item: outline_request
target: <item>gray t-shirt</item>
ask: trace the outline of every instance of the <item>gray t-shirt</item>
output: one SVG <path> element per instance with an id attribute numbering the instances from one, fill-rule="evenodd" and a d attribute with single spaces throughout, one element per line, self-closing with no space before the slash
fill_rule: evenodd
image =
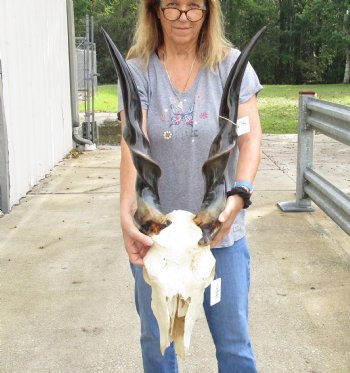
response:
<path id="1" fill-rule="evenodd" d="M 186 210 L 196 214 L 200 209 L 204 194 L 204 181 L 202 173 L 202 166 L 208 157 L 210 146 L 219 129 L 219 109 L 224 85 L 230 70 L 240 53 L 237 49 L 231 49 L 229 56 L 213 70 L 205 68 L 200 70 L 192 87 L 187 92 L 182 93 L 172 87 L 163 65 L 156 54 L 152 54 L 147 71 L 141 68 L 137 59 L 128 60 L 128 64 L 133 74 L 140 96 L 142 108 L 147 110 L 147 131 L 150 142 L 152 157 L 160 166 L 162 173 L 158 183 L 162 212 L 167 213 L 174 210 Z M 242 83 L 240 94 L 240 104 L 247 101 L 262 89 L 257 76 L 252 66 L 248 64 Z M 219 245 L 221 247 L 231 246 L 233 242 L 245 236 L 244 217 L 244 210 L 241 211 L 235 221 L 231 231 Z M 238 153 L 237 145 L 231 154 L 225 174 L 227 188 L 231 189 L 234 183 Z M 123 111 L 123 103 L 121 94 L 119 89 L 119 111 Z"/>

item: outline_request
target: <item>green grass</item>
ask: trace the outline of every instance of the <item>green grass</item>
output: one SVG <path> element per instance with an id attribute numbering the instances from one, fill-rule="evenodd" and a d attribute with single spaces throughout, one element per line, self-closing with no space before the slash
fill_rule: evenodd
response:
<path id="1" fill-rule="evenodd" d="M 284 134 L 297 132 L 298 102 L 299 92 L 303 90 L 312 90 L 316 92 L 318 98 L 343 105 L 350 106 L 350 84 L 325 84 L 323 85 L 265 85 L 263 91 L 259 94 L 258 103 L 263 131 L 265 133 Z M 98 112 L 116 112 L 118 106 L 117 89 L 117 85 L 100 85 L 95 98 L 95 110 Z M 80 110 L 84 112 L 84 104 L 81 104 Z"/>
<path id="2" fill-rule="evenodd" d="M 108 85 L 102 85 L 98 86 L 97 92 L 95 94 L 95 99 L 94 103 L 96 112 L 117 112 L 118 107 L 117 86 L 116 84 L 112 84 Z M 83 112 L 84 110 L 84 102 L 80 104 L 80 111 Z"/>
<path id="3" fill-rule="evenodd" d="M 324 85 L 265 85 L 263 91 L 259 94 L 258 103 L 262 127 L 264 133 L 279 134 L 296 133 L 298 122 L 298 106 L 299 92 L 305 90 L 312 90 L 316 92 L 317 98 L 328 101 L 348 106 L 350 106 L 350 84 L 326 84 Z"/>

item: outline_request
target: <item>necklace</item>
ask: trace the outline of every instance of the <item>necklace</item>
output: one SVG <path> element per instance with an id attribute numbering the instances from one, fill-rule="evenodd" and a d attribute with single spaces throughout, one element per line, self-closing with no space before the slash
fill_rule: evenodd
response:
<path id="1" fill-rule="evenodd" d="M 183 109 L 183 102 L 181 98 L 179 96 L 173 84 L 169 73 L 166 66 L 165 57 L 166 52 L 164 50 L 163 57 L 163 64 L 169 81 L 173 92 L 178 101 L 177 107 L 181 109 Z M 182 93 L 186 92 L 186 89 L 189 81 L 192 74 L 193 70 L 196 60 L 196 56 L 195 56 L 192 62 L 190 70 L 185 84 L 181 92 Z"/>

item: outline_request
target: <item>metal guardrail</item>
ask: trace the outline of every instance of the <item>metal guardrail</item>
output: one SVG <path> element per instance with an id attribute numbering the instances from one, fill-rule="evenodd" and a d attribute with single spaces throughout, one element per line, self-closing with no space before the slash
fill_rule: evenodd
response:
<path id="1" fill-rule="evenodd" d="M 311 201 L 315 203 L 331 218 L 350 236 L 350 197 L 318 174 L 313 169 L 313 145 L 314 131 L 316 130 L 321 133 L 345 144 L 350 146 L 350 107 L 335 104 L 320 100 L 313 97 L 314 92 L 302 93 L 299 98 L 299 118 L 298 141 L 297 173 L 296 188 L 296 201 L 280 202 L 277 204 L 283 212 L 312 212 Z"/>

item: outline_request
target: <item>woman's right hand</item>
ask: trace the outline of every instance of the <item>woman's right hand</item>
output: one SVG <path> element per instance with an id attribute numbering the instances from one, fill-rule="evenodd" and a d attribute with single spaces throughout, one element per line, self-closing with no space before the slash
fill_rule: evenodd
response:
<path id="1" fill-rule="evenodd" d="M 126 222 L 122 223 L 122 229 L 124 241 L 125 248 L 128 255 L 129 259 L 132 264 L 140 266 L 144 265 L 143 259 L 152 245 L 154 244 L 152 238 L 140 232 L 134 223 L 132 218 L 129 217 Z"/>
<path id="2" fill-rule="evenodd" d="M 137 208 L 135 191 L 136 177 L 136 172 L 130 152 L 124 138 L 121 139 L 121 145 L 120 183 L 121 197 L 120 195 L 121 226 L 123 234 L 125 248 L 131 263 L 139 266 L 144 265 L 143 259 L 149 249 L 153 244 L 152 238 L 140 232 L 134 223 L 133 216 Z M 146 125 L 147 112 L 143 109 L 143 131 L 147 136 Z M 122 127 L 124 127 L 124 111 L 120 112 Z"/>

